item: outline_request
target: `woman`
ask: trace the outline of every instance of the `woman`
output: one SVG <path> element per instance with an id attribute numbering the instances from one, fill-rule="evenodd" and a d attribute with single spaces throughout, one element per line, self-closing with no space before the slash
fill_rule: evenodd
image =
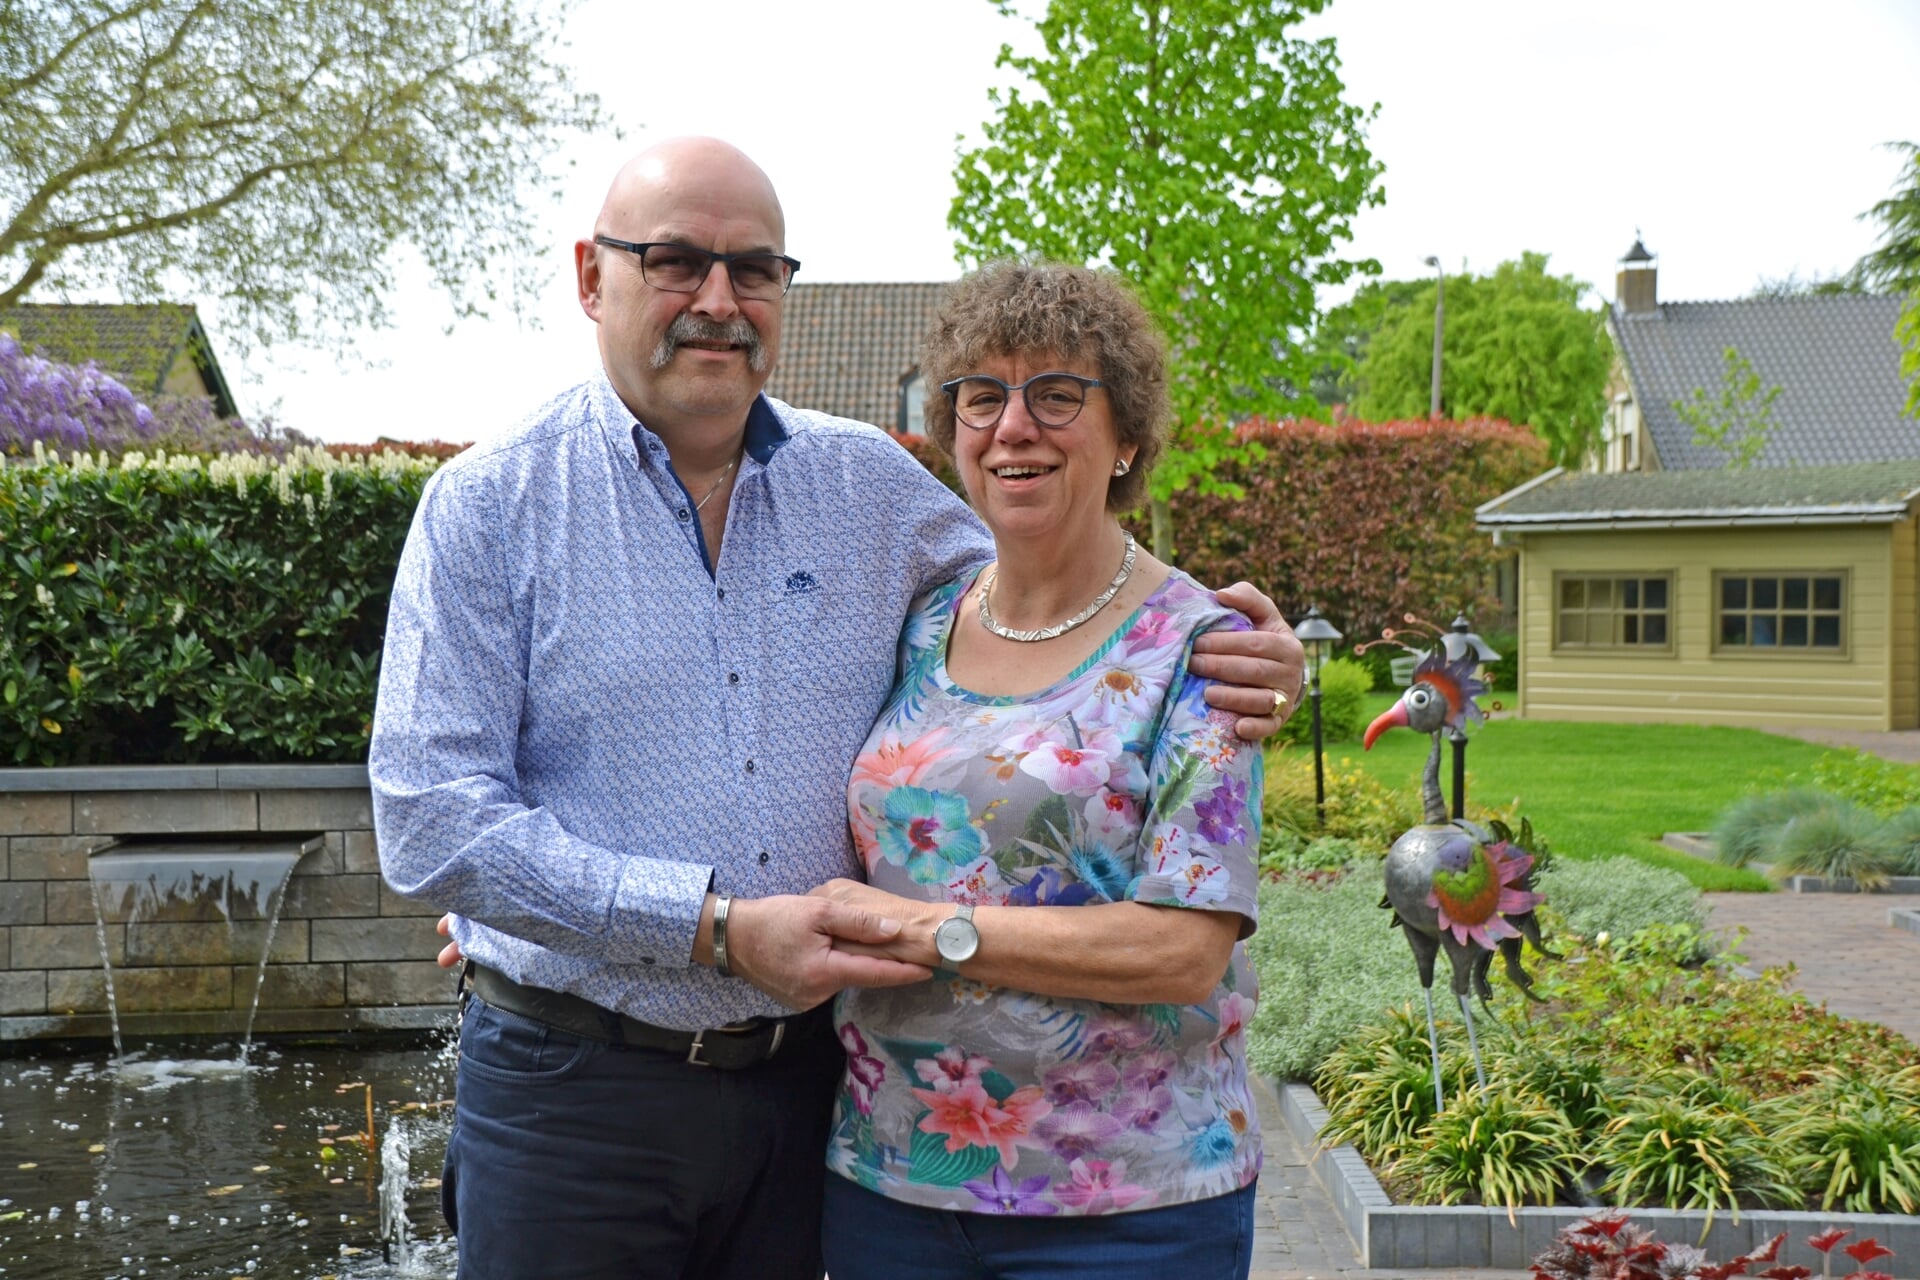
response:
<path id="1" fill-rule="evenodd" d="M 856 765 L 849 792 L 850 822 L 871 883 L 836 881 L 819 891 L 881 911 L 906 926 L 884 953 L 936 968 L 929 984 L 843 993 L 835 1017 L 848 1057 L 831 1140 L 824 1240 L 832 1279 L 1050 1274 L 1203 1278 L 1246 1275 L 1261 1144 L 1244 1052 L 1257 983 L 1239 940 L 1253 931 L 1261 787 L 1260 750 L 1235 739 L 1231 717 L 1208 711 L 1186 661 L 1197 633 L 1247 625 L 1197 583 L 1138 548 L 1113 514 L 1139 506 L 1166 415 L 1163 348 L 1141 306 L 1113 277 L 1070 267 L 999 263 L 963 281 L 948 299 L 925 357 L 930 435 L 952 454 L 969 499 L 996 539 L 997 562 L 916 602 L 901 642 L 901 680 Z"/>

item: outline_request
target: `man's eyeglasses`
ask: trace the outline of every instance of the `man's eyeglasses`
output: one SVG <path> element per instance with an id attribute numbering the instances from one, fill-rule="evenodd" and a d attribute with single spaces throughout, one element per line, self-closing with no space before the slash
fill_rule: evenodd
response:
<path id="1" fill-rule="evenodd" d="M 630 242 L 596 234 L 595 243 L 623 250 L 639 257 L 643 278 L 648 285 L 667 292 L 692 293 L 701 290 L 715 261 L 725 264 L 733 291 L 740 298 L 775 301 L 784 295 L 801 263 L 788 256 L 764 252 L 718 253 L 684 244 L 668 242 Z"/>
<path id="2" fill-rule="evenodd" d="M 1041 427 L 1063 428 L 1076 419 L 1085 403 L 1089 389 L 1105 386 L 1100 380 L 1065 372 L 1047 372 L 1035 375 L 1022 384 L 1010 385 L 987 375 L 970 375 L 942 383 L 941 390 L 951 398 L 958 421 L 975 430 L 990 430 L 999 423 L 1014 392 L 1021 392 L 1027 412 Z"/>

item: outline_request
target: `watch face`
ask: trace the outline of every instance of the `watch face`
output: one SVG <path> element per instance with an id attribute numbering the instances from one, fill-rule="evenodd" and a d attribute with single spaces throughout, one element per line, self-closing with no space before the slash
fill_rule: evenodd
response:
<path id="1" fill-rule="evenodd" d="M 935 938 L 936 949 L 942 960 L 951 965 L 957 965 L 971 959 L 976 952 L 979 944 L 978 930 L 970 919 L 956 915 L 942 922 L 936 929 Z"/>

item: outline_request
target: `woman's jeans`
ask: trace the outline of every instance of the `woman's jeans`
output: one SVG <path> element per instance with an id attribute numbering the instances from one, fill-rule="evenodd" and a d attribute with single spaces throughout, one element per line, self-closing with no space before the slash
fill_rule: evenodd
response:
<path id="1" fill-rule="evenodd" d="M 1255 1186 L 1214 1198 L 1161 1208 L 1085 1217 L 1026 1217 L 944 1211 L 895 1202 L 834 1174 L 827 1175 L 822 1240 L 830 1280 L 1021 1280 L 1025 1277 L 1097 1276 L 1101 1280 L 1244 1280 L 1250 1270 L 1254 1230 Z"/>

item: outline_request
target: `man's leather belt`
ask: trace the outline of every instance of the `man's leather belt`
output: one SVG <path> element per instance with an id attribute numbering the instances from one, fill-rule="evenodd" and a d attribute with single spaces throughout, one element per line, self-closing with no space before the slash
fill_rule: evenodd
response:
<path id="1" fill-rule="evenodd" d="M 762 1019 L 720 1028 L 686 1031 L 660 1027 L 611 1011 L 579 996 L 521 984 L 492 969 L 469 961 L 466 968 L 467 987 L 483 1002 L 583 1038 L 672 1054 L 693 1065 L 736 1071 L 767 1061 L 779 1052 L 794 1019 Z"/>

